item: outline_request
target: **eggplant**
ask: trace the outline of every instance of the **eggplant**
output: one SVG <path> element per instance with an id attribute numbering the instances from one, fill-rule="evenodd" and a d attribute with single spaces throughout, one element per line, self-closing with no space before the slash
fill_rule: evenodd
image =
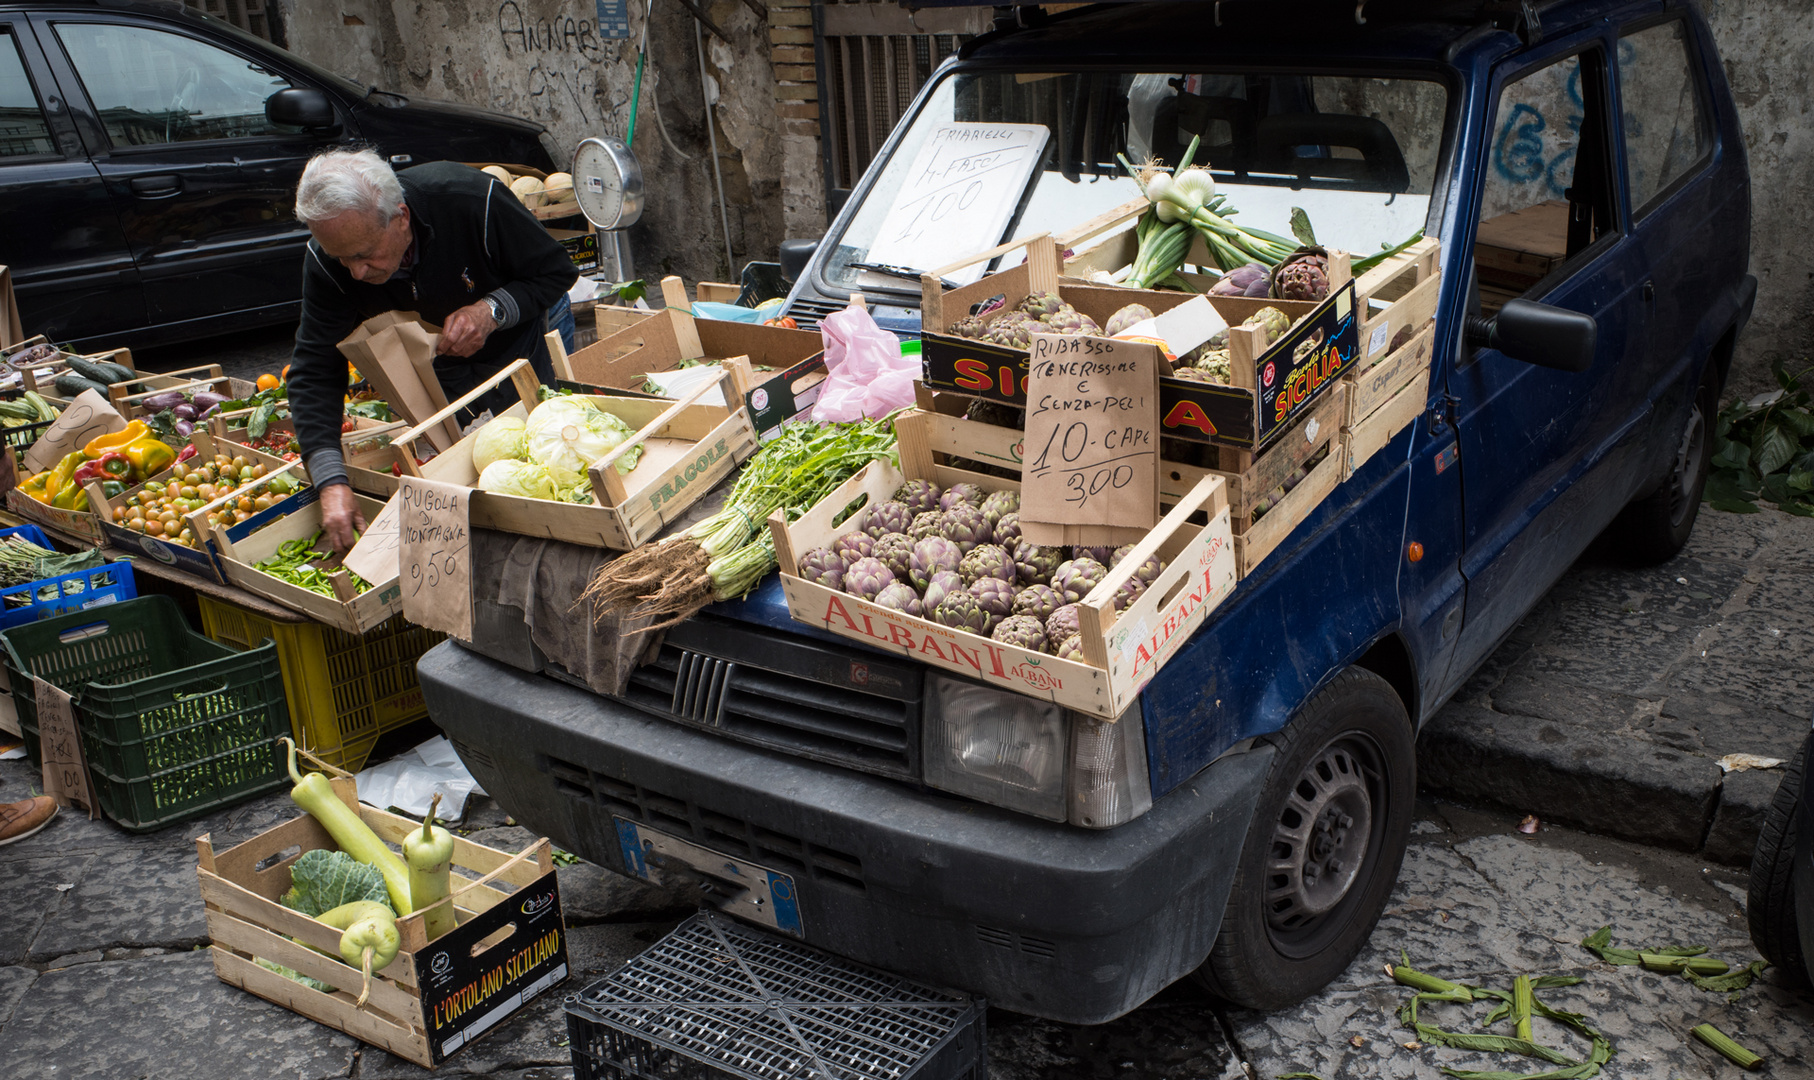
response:
<path id="1" fill-rule="evenodd" d="M 194 394 L 191 400 L 201 416 L 206 416 L 216 407 L 230 399 L 225 396 L 211 391 L 204 390 Z"/>
<path id="2" fill-rule="evenodd" d="M 178 434 L 185 438 L 189 437 L 192 433 L 194 429 L 194 425 L 191 421 L 179 418 L 174 423 L 174 427 Z"/>
<path id="3" fill-rule="evenodd" d="M 172 390 L 150 396 L 142 400 L 143 407 L 149 412 L 158 412 L 168 409 L 172 410 L 181 405 L 187 404 L 190 399 L 181 391 Z"/>
<path id="4" fill-rule="evenodd" d="M 222 402 L 217 402 L 207 406 L 205 410 L 200 413 L 197 418 L 199 420 L 206 419 L 214 415 L 220 411 L 222 406 Z"/>
<path id="5" fill-rule="evenodd" d="M 175 406 L 172 410 L 177 419 L 189 421 L 194 421 L 198 415 L 195 405 L 188 402 L 184 402 Z"/>

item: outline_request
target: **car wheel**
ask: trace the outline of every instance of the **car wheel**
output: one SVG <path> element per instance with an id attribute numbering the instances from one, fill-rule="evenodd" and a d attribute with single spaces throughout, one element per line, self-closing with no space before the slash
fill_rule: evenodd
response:
<path id="1" fill-rule="evenodd" d="M 1751 864 L 1746 909 L 1751 938 L 1761 955 L 1784 973 L 1795 985 L 1809 985 L 1810 974 L 1798 927 L 1792 872 L 1798 837 L 1797 802 L 1802 797 L 1809 753 L 1806 743 L 1785 772 L 1763 822 Z"/>
<path id="2" fill-rule="evenodd" d="M 1626 507 L 1611 526 L 1618 554 L 1638 565 L 1653 565 L 1672 559 L 1685 546 L 1697 518 L 1711 462 L 1719 390 L 1717 370 L 1710 363 L 1673 448 L 1674 457 L 1668 474 L 1659 486 Z"/>
<path id="3" fill-rule="evenodd" d="M 1415 788 L 1413 730 L 1402 701 L 1386 681 L 1374 673 L 1354 667 L 1316 694 L 1282 731 L 1270 738 L 1277 751 L 1246 839 L 1216 942 L 1195 978 L 1224 1001 L 1267 1011 L 1296 1003 L 1321 989 L 1345 970 L 1372 933 L 1398 875 L 1412 819 Z"/>

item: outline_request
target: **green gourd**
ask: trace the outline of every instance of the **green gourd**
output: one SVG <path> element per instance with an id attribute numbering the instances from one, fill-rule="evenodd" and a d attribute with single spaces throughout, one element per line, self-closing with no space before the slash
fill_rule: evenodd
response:
<path id="1" fill-rule="evenodd" d="M 453 903 L 448 901 L 451 863 L 455 842 L 448 831 L 433 824 L 442 795 L 435 793 L 421 831 L 413 831 L 404 838 L 402 846 L 409 871 L 410 899 L 413 911 L 422 911 L 427 939 L 431 941 L 456 927 L 457 921 Z"/>
<path id="2" fill-rule="evenodd" d="M 348 965 L 360 967 L 363 977 L 362 991 L 355 1002 L 356 1006 L 363 1006 L 369 998 L 372 973 L 389 965 L 400 950 L 400 934 L 390 913 L 384 912 L 353 921 L 343 932 L 339 944 L 341 957 Z"/>
<path id="3" fill-rule="evenodd" d="M 295 742 L 284 737 L 288 753 L 288 769 L 295 786 L 290 794 L 293 801 L 317 820 L 341 849 L 359 861 L 375 867 L 383 876 L 397 917 L 411 913 L 409 873 L 402 860 L 386 846 L 376 835 L 334 792 L 326 777 L 316 772 L 303 777 L 298 771 Z"/>

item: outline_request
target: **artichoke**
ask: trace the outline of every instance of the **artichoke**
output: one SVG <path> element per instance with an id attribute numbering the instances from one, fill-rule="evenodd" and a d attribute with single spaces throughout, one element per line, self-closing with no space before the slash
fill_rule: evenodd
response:
<path id="1" fill-rule="evenodd" d="M 1111 554 L 1110 558 L 1106 564 L 1111 570 L 1117 567 L 1126 556 L 1131 553 L 1135 545 L 1131 544 L 1126 544 L 1115 548 Z"/>
<path id="2" fill-rule="evenodd" d="M 1164 569 L 1166 564 L 1156 553 L 1146 558 L 1135 570 L 1134 577 L 1150 587 Z"/>
<path id="3" fill-rule="evenodd" d="M 966 554 L 980 543 L 984 543 L 992 534 L 979 509 L 966 504 L 961 503 L 951 509 L 946 510 L 942 516 L 940 530 L 943 536 L 957 545 L 962 552 Z"/>
<path id="4" fill-rule="evenodd" d="M 1113 596 L 1113 602 L 1114 610 L 1118 613 L 1124 611 L 1139 599 L 1149 586 L 1137 576 L 1128 579 L 1118 586 Z"/>
<path id="5" fill-rule="evenodd" d="M 1231 384 L 1231 357 L 1228 349 L 1214 349 L 1206 350 L 1198 349 L 1191 354 L 1192 367 L 1207 376 L 1207 381 L 1223 384 Z"/>
<path id="6" fill-rule="evenodd" d="M 1021 589 L 1015 596 L 1011 609 L 1014 615 L 1032 616 L 1040 620 L 1042 627 L 1062 603 L 1057 593 L 1047 585 L 1035 584 Z"/>
<path id="7" fill-rule="evenodd" d="M 1071 554 L 1073 559 L 1087 557 L 1107 567 L 1112 559 L 1114 549 L 1112 545 L 1089 546 L 1081 545 L 1072 547 Z"/>
<path id="8" fill-rule="evenodd" d="M 1076 336 L 1102 336 L 1102 329 L 1088 316 L 1068 305 L 1042 320 L 1046 325 L 1040 329 L 1045 332 Z"/>
<path id="9" fill-rule="evenodd" d="M 911 516 L 910 521 L 916 521 L 919 515 L 929 511 L 942 509 L 939 505 L 940 490 L 934 483 L 923 479 L 910 479 L 895 492 L 893 499 L 907 506 Z"/>
<path id="10" fill-rule="evenodd" d="M 1154 313 L 1142 304 L 1128 304 L 1111 315 L 1104 329 L 1106 335 L 1112 337 L 1137 324 L 1154 317 Z"/>
<path id="11" fill-rule="evenodd" d="M 1072 602 L 1058 607 L 1046 621 L 1046 630 L 1049 641 L 1061 642 L 1066 638 L 1081 633 L 1078 606 Z"/>
<path id="12" fill-rule="evenodd" d="M 1017 514 L 1020 504 L 1020 496 L 1018 492 L 1005 490 L 993 492 L 987 495 L 979 507 L 992 531 L 1000 520 L 1008 514 Z"/>
<path id="13" fill-rule="evenodd" d="M 1019 430 L 1024 429 L 1024 410 L 1003 403 L 980 399 L 972 399 L 966 407 L 964 418 L 976 422 Z"/>
<path id="14" fill-rule="evenodd" d="M 931 612 L 931 617 L 941 625 L 975 634 L 986 635 L 989 619 L 976 598 L 969 592 L 959 589 L 946 594 Z"/>
<path id="15" fill-rule="evenodd" d="M 887 585 L 876 595 L 875 600 L 878 606 L 920 617 L 922 613 L 921 599 L 911 587 L 901 581 L 894 581 Z"/>
<path id="16" fill-rule="evenodd" d="M 995 578 L 1011 585 L 1016 577 L 1015 562 L 1003 548 L 992 544 L 980 544 L 964 555 L 958 568 L 959 575 L 967 586 L 983 578 Z"/>
<path id="17" fill-rule="evenodd" d="M 986 316 L 980 315 L 967 315 L 950 325 L 949 331 L 952 335 L 972 339 L 980 338 L 987 324 L 988 320 Z"/>
<path id="18" fill-rule="evenodd" d="M 981 632 L 986 636 L 1004 619 L 1012 613 L 1013 589 L 1009 584 L 996 578 L 985 577 L 977 580 L 968 587 L 968 593 L 974 598 L 986 617 L 986 624 Z"/>
<path id="19" fill-rule="evenodd" d="M 1327 298 L 1330 288 L 1327 253 L 1321 248 L 1301 248 L 1281 262 L 1272 272 L 1271 283 L 1272 295 L 1278 299 L 1319 302 Z"/>
<path id="20" fill-rule="evenodd" d="M 888 567 L 896 580 L 904 582 L 909 580 L 910 563 L 915 547 L 915 542 L 902 533 L 888 533 L 876 540 L 872 556 Z"/>
<path id="21" fill-rule="evenodd" d="M 1060 296 L 1051 292 L 1037 292 L 1027 296 L 1017 306 L 1017 310 L 1037 320 L 1045 320 L 1052 314 L 1068 306 Z"/>
<path id="22" fill-rule="evenodd" d="M 908 578 L 915 589 L 924 592 L 933 576 L 940 571 L 956 572 L 964 555 L 957 546 L 943 537 L 934 535 L 921 540 L 914 545 L 909 559 Z"/>
<path id="23" fill-rule="evenodd" d="M 909 537 L 917 541 L 929 537 L 941 535 L 943 511 L 935 509 L 921 512 L 914 517 L 907 532 Z"/>
<path id="24" fill-rule="evenodd" d="M 1208 371 L 1187 365 L 1176 369 L 1171 374 L 1171 378 L 1208 384 L 1226 384 L 1228 380 L 1224 377 L 1219 378 Z"/>
<path id="25" fill-rule="evenodd" d="M 1052 586 L 1069 604 L 1079 602 L 1098 584 L 1102 581 L 1107 572 L 1106 567 L 1094 559 L 1087 556 L 1081 556 L 1059 566 L 1053 575 Z"/>
<path id="26" fill-rule="evenodd" d="M 997 641 L 1034 652 L 1043 652 L 1047 641 L 1043 627 L 1038 619 L 1027 615 L 1011 615 L 1003 620 L 993 631 L 992 638 Z"/>
<path id="27" fill-rule="evenodd" d="M 1030 347 L 1030 337 L 1033 332 L 1047 330 L 1038 320 L 1020 312 L 1011 312 L 996 319 L 979 340 L 1006 348 L 1025 350 Z"/>
<path id="28" fill-rule="evenodd" d="M 808 552 L 800 559 L 799 576 L 805 580 L 841 592 L 845 566 L 843 558 L 830 549 L 822 547 Z"/>
<path id="29" fill-rule="evenodd" d="M 895 581 L 892 571 L 881 560 L 871 557 L 858 558 L 848 566 L 844 575 L 844 588 L 847 593 L 873 600 L 883 588 Z"/>
<path id="30" fill-rule="evenodd" d="M 1271 282 L 1269 268 L 1257 263 L 1250 263 L 1225 273 L 1211 288 L 1209 294 L 1213 296 L 1223 296 L 1264 298 L 1270 295 Z"/>
<path id="31" fill-rule="evenodd" d="M 1060 658 L 1080 662 L 1086 662 L 1083 647 L 1081 634 L 1073 633 L 1058 644 L 1052 652 Z"/>
<path id="32" fill-rule="evenodd" d="M 1049 584 L 1058 568 L 1064 560 L 1060 549 L 1040 546 L 1023 539 L 1016 543 L 1013 554 L 1017 580 L 1025 586 Z"/>
<path id="33" fill-rule="evenodd" d="M 946 490 L 940 497 L 939 509 L 948 511 L 961 502 L 972 507 L 980 508 L 988 495 L 980 486 L 968 483 L 959 483 Z"/>
<path id="34" fill-rule="evenodd" d="M 1281 310 L 1275 307 L 1269 306 L 1261 309 L 1242 323 L 1241 327 L 1263 331 L 1267 344 L 1276 341 L 1288 331 L 1291 325 L 1291 319 Z"/>
<path id="35" fill-rule="evenodd" d="M 874 539 L 866 533 L 858 531 L 840 536 L 834 541 L 833 550 L 843 558 L 847 569 L 858 560 L 873 555 Z"/>
<path id="36" fill-rule="evenodd" d="M 1012 552 L 1016 543 L 1021 539 L 1020 519 L 1017 511 L 1003 515 L 995 524 L 992 538 L 997 545 Z"/>
<path id="37" fill-rule="evenodd" d="M 886 501 L 871 507 L 865 516 L 862 531 L 877 540 L 889 533 L 906 533 L 911 524 L 912 514 L 906 504 L 898 501 Z"/>
<path id="38" fill-rule="evenodd" d="M 965 591 L 963 583 L 957 573 L 953 571 L 938 571 L 932 574 L 922 593 L 922 611 L 930 617 L 946 596 L 952 593 Z"/>

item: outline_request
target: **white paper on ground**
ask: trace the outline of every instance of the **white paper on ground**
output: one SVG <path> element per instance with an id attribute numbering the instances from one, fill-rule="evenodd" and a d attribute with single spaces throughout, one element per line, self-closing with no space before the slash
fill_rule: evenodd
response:
<path id="1" fill-rule="evenodd" d="M 598 281 L 581 276 L 568 291 L 567 295 L 570 303 L 579 303 L 596 299 L 600 291 Z"/>
<path id="2" fill-rule="evenodd" d="M 20 745 L 15 747 L 0 754 L 0 761 L 24 759 L 27 755 L 24 746 Z"/>
<path id="3" fill-rule="evenodd" d="M 361 802 L 382 809 L 395 808 L 405 814 L 420 817 L 427 814 L 434 794 L 441 793 L 443 802 L 437 814 L 444 820 L 456 820 L 463 816 L 466 799 L 470 795 L 486 794 L 460 761 L 451 744 L 444 736 L 437 736 L 393 759 L 360 772 L 356 778 Z"/>

